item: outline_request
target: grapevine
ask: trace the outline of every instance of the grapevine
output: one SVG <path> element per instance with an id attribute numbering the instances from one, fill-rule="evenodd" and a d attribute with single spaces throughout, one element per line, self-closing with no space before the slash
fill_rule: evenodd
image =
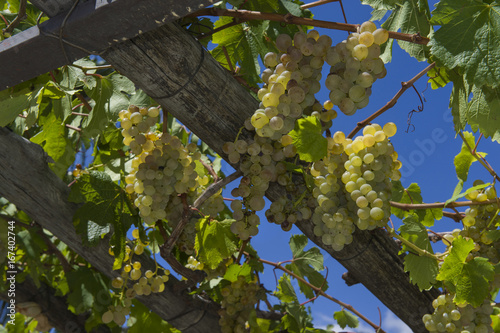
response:
<path id="1" fill-rule="evenodd" d="M 320 1 L 303 5 L 289 0 L 268 4 L 275 14 L 256 11 L 265 8 L 260 2 L 224 2 L 185 16 L 177 22 L 203 44 L 199 61 L 184 62 L 182 71 L 166 62 L 158 68 L 158 76 L 130 80 L 121 74 L 129 70 L 115 65 L 113 51 L 103 53 L 112 65 L 98 65 L 94 60 L 84 59 L 56 70 L 18 87 L 10 87 L 1 98 L 0 139 L 21 133 L 46 151 L 33 165 L 42 170 L 47 163 L 65 184 L 54 191 L 56 200 L 71 203 L 46 215 L 65 218 L 66 208 L 75 214 L 64 233 L 51 226 L 43 215 L 35 223 L 32 210 L 18 211 L 10 199 L 0 198 L 0 219 L 7 221 L 8 242 L 2 232 L 0 253 L 8 252 L 7 260 L 0 262 L 0 273 L 6 278 L 15 270 L 18 280 L 60 298 L 85 330 L 100 330 L 99 325 L 127 326 L 132 330 L 172 331 L 165 319 L 181 330 L 220 330 L 223 332 L 307 332 L 315 329 L 306 306 L 323 296 L 340 307 L 332 316 L 342 328 L 357 326 L 360 318 L 378 332 L 384 333 L 382 316 L 377 325 L 351 306 L 329 295 L 328 271 L 320 273 L 324 269 L 323 253 L 308 245 L 308 238 L 335 258 L 345 262 L 347 283 L 363 283 L 380 299 L 391 306 L 400 289 L 415 296 L 419 309 L 410 320 L 401 315 L 418 306 L 404 304 L 390 309 L 417 332 L 488 333 L 498 331 L 500 307 L 495 303 L 500 288 L 500 199 L 495 186 L 500 178 L 489 161 L 496 155 L 479 152 L 486 137 L 498 141 L 495 105 L 498 104 L 496 60 L 489 54 L 497 49 L 476 37 L 482 36 L 481 23 L 492 25 L 468 5 L 458 11 L 446 0 L 439 1 L 432 12 L 426 3 L 372 4 L 374 20 L 387 12 L 384 26 L 396 31 L 379 28 L 371 20 L 358 25 L 313 20 L 307 9 L 333 1 Z M 455 129 L 464 142 L 453 162 L 459 181 L 450 197 L 425 205 L 418 184 L 404 185 L 403 153 L 395 123 L 374 120 L 393 107 L 407 89 L 414 88 L 422 105 L 426 99 L 414 83 L 427 74 L 433 89 L 453 83 L 451 106 Z M 380 80 L 387 75 L 394 43 L 389 37 L 403 42 L 399 46 L 418 60 L 427 59 L 430 64 L 402 85 L 400 91 L 376 112 L 370 111 L 361 121 L 354 119 L 371 108 Z M 266 219 L 272 227 L 290 232 L 295 224 L 304 234 L 290 236 L 291 260 L 274 262 L 261 258 L 252 246 L 257 245 Z M 51 311 L 37 298 L 36 302 L 18 303 L 15 322 L 25 322 L 27 330 L 62 328 L 52 322 Z M 483 51 L 491 73 L 481 73 L 484 66 L 462 41 L 450 46 L 450 31 L 474 18 L 462 38 Z M 393 295 L 384 296 L 368 280 L 378 282 L 388 271 L 399 277 L 387 283 L 409 288 L 399 288 Z M 264 275 L 264 264 L 280 271 L 274 292 L 260 278 Z M 210 118 L 199 128 L 191 116 L 205 115 L 204 107 L 220 117 L 221 127 Z M 208 72 L 221 75 L 212 87 L 204 87 L 199 98 L 187 99 L 197 93 Z M 487 170 L 485 181 L 477 180 L 469 188 L 471 164 Z M 25 28 L 18 26 L 22 13 L 9 26 L 13 5 L 1 19 L 15 34 Z M 338 42 L 313 27 L 348 31 Z M 75 156 L 92 146 L 94 162 L 88 166 L 83 155 L 68 169 Z M 145 51 L 141 43 L 144 33 L 136 37 L 132 47 L 141 49 L 155 63 L 154 48 Z M 440 218 L 451 218 L 456 224 L 450 230 L 437 233 Z M 476 1 L 474 5 L 488 13 L 499 6 L 494 1 Z M 241 93 L 230 84 L 231 76 L 255 94 Z M 372 258 L 375 265 L 365 265 L 370 275 L 355 267 L 359 260 Z M 159 298 L 165 303 L 177 298 L 182 308 L 158 307 Z M 96 261 L 88 247 L 106 242 L 105 246 L 96 248 L 104 261 Z M 226 177 L 222 171 L 227 160 L 237 171 Z M 22 192 L 31 196 L 40 186 L 32 188 L 17 183 Z M 350 133 L 340 126 L 347 119 L 356 121 Z M 165 90 L 149 84 L 159 78 L 165 79 Z M 414 13 L 419 24 L 417 31 L 406 12 Z M 8 147 L 5 155 L 27 160 Z M 178 35 L 172 34 L 171 44 L 195 50 L 175 40 Z M 318 97 L 322 87 L 329 91 L 326 101 Z M 215 141 L 205 132 L 222 130 Z M 479 136 L 461 130 L 468 124 Z M 441 240 L 442 252 L 430 243 Z M 488 31 L 488 39 L 495 40 L 496 31 Z M 216 22 L 198 16 L 219 16 Z M 224 187 L 238 179 L 230 191 Z M 174 270 L 162 267 L 162 259 Z M 197 318 L 186 326 L 187 318 Z"/>

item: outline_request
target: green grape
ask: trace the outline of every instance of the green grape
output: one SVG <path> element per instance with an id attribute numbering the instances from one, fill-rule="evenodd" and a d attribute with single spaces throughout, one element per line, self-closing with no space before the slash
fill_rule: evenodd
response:
<path id="1" fill-rule="evenodd" d="M 380 28 L 374 31 L 373 30 L 374 43 L 380 45 L 384 43 L 388 40 L 389 36 L 389 32 L 387 30 Z"/>
<path id="2" fill-rule="evenodd" d="M 101 318 L 103 323 L 106 324 L 108 324 L 112 322 L 114 317 L 113 312 L 109 310 L 103 314 Z"/>

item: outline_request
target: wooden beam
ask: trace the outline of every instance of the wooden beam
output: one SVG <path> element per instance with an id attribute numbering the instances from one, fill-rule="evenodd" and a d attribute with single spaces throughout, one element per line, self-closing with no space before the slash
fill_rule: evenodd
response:
<path id="1" fill-rule="evenodd" d="M 258 102 L 224 69 L 183 29 L 172 23 L 150 32 L 139 36 L 109 49 L 103 56 L 114 67 L 162 105 L 167 110 L 218 153 L 223 157 L 227 157 L 222 151 L 223 142 L 234 140 L 245 119 L 251 115 L 258 106 Z M 353 242 L 341 251 L 337 252 L 323 245 L 320 239 L 314 235 L 312 221 L 303 221 L 297 225 L 303 233 L 347 268 L 351 275 L 368 289 L 415 332 L 424 332 L 425 328 L 421 318 L 423 314 L 432 312 L 431 302 L 438 294 L 436 290 L 420 292 L 416 286 L 411 284 L 403 268 L 403 263 L 398 254 L 399 249 L 395 242 L 381 230 L 355 232 Z M 271 200 L 275 200 L 285 193 L 285 189 L 275 184 L 265 193 Z M 283 232 L 277 227 L 276 232 Z"/>
<path id="2" fill-rule="evenodd" d="M 70 0 L 30 0 L 31 4 L 33 5 L 43 12 L 49 17 L 53 17 L 61 13 L 68 11 L 73 5 L 74 1 Z"/>
<path id="3" fill-rule="evenodd" d="M 113 257 L 108 254 L 109 244 L 109 239 L 103 239 L 97 246 L 87 247 L 82 244 L 81 237 L 76 232 L 73 223 L 73 217 L 78 207 L 75 203 L 68 202 L 69 187 L 54 174 L 48 165 L 50 159 L 40 146 L 31 142 L 7 129 L 0 127 L 0 197 L 4 197 L 35 220 L 87 261 L 96 269 L 111 278 L 119 276 L 119 270 L 113 271 Z M 172 276 L 163 292 L 146 296 L 137 296 L 139 300 L 165 320 L 184 333 L 216 333 L 221 331 L 218 322 L 217 305 L 211 301 L 179 290 L 180 282 Z M 140 260 L 145 270 L 150 269 L 155 270 L 155 261 L 146 255 L 142 255 Z"/>
<path id="4" fill-rule="evenodd" d="M 2 41 L 0 45 L 0 63 L 3 64 L 0 73 L 0 91 L 59 67 L 68 64 L 89 54 L 98 54 L 121 41 L 127 40 L 147 31 L 154 29 L 166 23 L 180 18 L 201 8 L 212 4 L 215 0 L 121 0 L 117 1 L 95 0 L 86 1 L 80 0 L 74 10 L 63 12 L 37 26 L 33 27 Z"/>

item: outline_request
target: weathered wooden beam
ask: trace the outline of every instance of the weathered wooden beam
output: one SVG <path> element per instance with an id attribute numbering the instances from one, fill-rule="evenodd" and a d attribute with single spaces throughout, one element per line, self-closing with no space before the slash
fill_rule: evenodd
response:
<path id="1" fill-rule="evenodd" d="M 0 197 L 4 197 L 26 213 L 91 264 L 96 269 L 111 278 L 118 276 L 120 271 L 112 271 L 113 257 L 108 254 L 109 244 L 108 239 L 104 239 L 96 247 L 87 247 L 82 244 L 81 238 L 76 232 L 72 221 L 78 205 L 67 201 L 69 190 L 66 184 L 55 175 L 48 166 L 49 158 L 40 146 L 29 141 L 5 128 L 0 127 Z M 172 276 L 162 293 L 137 297 L 140 301 L 175 327 L 184 333 L 205 333 L 220 332 L 219 319 L 215 304 L 208 300 L 179 291 L 179 281 Z M 154 270 L 155 264 L 151 258 L 143 255 L 141 261 L 145 270 L 150 269 Z"/>
<path id="2" fill-rule="evenodd" d="M 223 157 L 222 146 L 225 141 L 233 141 L 244 120 L 251 115 L 258 106 L 258 102 L 224 69 L 204 50 L 196 40 L 180 27 L 172 23 L 150 32 L 136 37 L 108 50 L 102 57 L 157 101 L 218 153 Z M 416 332 L 424 332 L 425 328 L 421 319 L 422 315 L 432 310 L 431 302 L 437 295 L 436 290 L 428 292 L 420 292 L 417 287 L 411 284 L 404 270 L 402 261 L 398 254 L 398 246 L 382 230 L 368 231 L 357 231 L 354 235 L 354 242 L 341 251 L 337 252 L 326 246 L 314 235 L 312 221 L 303 221 L 297 225 L 308 237 L 341 263 L 360 282 L 364 285 L 381 301 Z M 273 201 L 285 193 L 284 187 L 272 186 L 266 195 Z"/>
<path id="3" fill-rule="evenodd" d="M 0 90 L 7 88 L 59 67 L 70 63 L 89 54 L 99 54 L 111 46 L 145 32 L 156 28 L 166 23 L 180 18 L 205 6 L 212 4 L 215 0 L 121 0 L 117 1 L 95 0 L 80 1 L 73 10 L 63 12 L 37 26 L 33 27 L 2 41 L 0 45 L 0 63 L 3 64 L 0 70 Z"/>
<path id="4" fill-rule="evenodd" d="M 53 17 L 61 13 L 68 11 L 73 5 L 74 1 L 70 0 L 30 0 L 31 4 L 33 5 L 43 12 L 49 17 Z"/>

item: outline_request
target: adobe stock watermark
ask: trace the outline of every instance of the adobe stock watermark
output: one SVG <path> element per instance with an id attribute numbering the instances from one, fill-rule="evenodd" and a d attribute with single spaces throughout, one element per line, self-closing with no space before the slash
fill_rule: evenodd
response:
<path id="1" fill-rule="evenodd" d="M 414 173 L 417 168 L 424 164 L 425 160 L 435 153 L 439 145 L 447 141 L 450 137 L 442 127 L 436 127 L 431 132 L 429 137 L 422 139 L 416 139 L 412 142 L 418 147 L 409 152 L 399 149 L 400 153 L 398 157 L 402 164 L 400 171 L 401 173 L 401 182 L 403 182 Z M 453 120 L 451 113 L 448 109 L 443 116 L 443 120 L 447 123 L 451 123 Z"/>
<path id="2" fill-rule="evenodd" d="M 8 221 L 7 232 L 7 263 L 6 280 L 8 288 L 7 293 L 8 300 L 7 309 L 7 317 L 11 319 L 8 320 L 8 324 L 15 325 L 16 303 L 15 294 L 16 296 L 16 277 L 17 273 L 15 262 L 15 256 L 17 248 L 16 240 L 15 227 L 15 221 Z"/>

